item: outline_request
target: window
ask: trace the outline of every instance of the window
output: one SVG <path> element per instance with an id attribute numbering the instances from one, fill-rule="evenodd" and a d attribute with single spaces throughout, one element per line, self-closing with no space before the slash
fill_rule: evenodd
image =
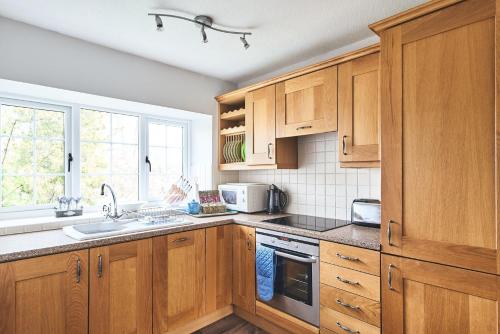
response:
<path id="1" fill-rule="evenodd" d="M 87 205 L 94 205 L 98 203 L 100 185 L 105 182 L 111 185 L 121 200 L 139 200 L 139 147 L 138 143 L 139 133 L 139 117 L 114 113 L 83 109 L 80 112 L 80 138 L 81 172 L 81 193 Z"/>
<path id="2" fill-rule="evenodd" d="M 57 196 L 64 194 L 67 183 L 65 169 L 66 143 L 67 139 L 66 128 L 68 109 L 55 106 L 32 103 L 14 100 L 0 100 L 0 208 L 7 208 L 17 207 L 22 208 L 52 204 Z"/>
<path id="3" fill-rule="evenodd" d="M 147 153 L 151 166 L 151 172 L 149 173 L 148 190 L 148 199 L 163 199 L 172 184 L 176 183 L 180 176 L 185 174 L 186 163 L 185 136 L 185 128 L 183 125 L 154 120 L 148 121 L 148 144 Z"/>

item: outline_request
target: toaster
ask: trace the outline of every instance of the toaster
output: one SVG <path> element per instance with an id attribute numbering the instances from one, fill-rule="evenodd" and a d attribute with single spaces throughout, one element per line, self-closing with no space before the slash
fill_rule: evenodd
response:
<path id="1" fill-rule="evenodd" d="M 375 199 L 356 199 L 352 201 L 351 210 L 351 223 L 353 224 L 372 227 L 380 227 L 381 215 L 381 204 L 379 200 Z"/>

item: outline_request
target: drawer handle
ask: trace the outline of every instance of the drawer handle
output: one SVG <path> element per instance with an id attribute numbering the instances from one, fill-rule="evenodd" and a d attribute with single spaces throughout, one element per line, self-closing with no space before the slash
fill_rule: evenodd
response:
<path id="1" fill-rule="evenodd" d="M 176 243 L 184 242 L 188 240 L 188 238 L 186 237 L 183 237 L 179 238 L 173 241 Z"/>
<path id="2" fill-rule="evenodd" d="M 336 279 L 341 282 L 344 283 L 352 285 L 359 285 L 359 282 L 349 280 L 345 279 L 340 276 L 336 276 Z"/>
<path id="3" fill-rule="evenodd" d="M 301 126 L 296 128 L 296 132 L 297 131 L 305 129 L 309 129 L 313 127 L 310 125 L 306 125 L 308 126 Z"/>
<path id="4" fill-rule="evenodd" d="M 101 278 L 103 274 L 103 262 L 102 255 L 98 255 L 98 272 L 97 274 L 98 278 Z"/>
<path id="5" fill-rule="evenodd" d="M 359 261 L 359 258 L 355 257 L 347 256 L 337 252 L 336 255 L 338 257 L 341 259 L 351 261 Z"/>
<path id="6" fill-rule="evenodd" d="M 349 308 L 355 310 L 359 310 L 360 308 L 359 306 L 355 306 L 348 303 L 346 303 L 339 299 L 336 299 L 336 303 L 344 307 Z"/>
<path id="7" fill-rule="evenodd" d="M 393 264 L 389 264 L 388 273 L 388 286 L 390 290 L 394 290 L 394 289 L 392 285 L 392 268 L 395 267 Z"/>
<path id="8" fill-rule="evenodd" d="M 345 331 L 349 333 L 359 334 L 360 333 L 359 331 L 355 331 L 346 326 L 342 325 L 338 320 L 336 323 L 336 324 L 338 327 Z"/>

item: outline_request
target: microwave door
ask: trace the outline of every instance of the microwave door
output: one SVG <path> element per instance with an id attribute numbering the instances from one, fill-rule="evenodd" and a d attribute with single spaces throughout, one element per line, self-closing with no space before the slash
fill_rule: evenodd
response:
<path id="1" fill-rule="evenodd" d="M 233 189 L 222 189 L 221 192 L 221 196 L 225 204 L 234 208 L 236 208 L 236 207 L 238 203 L 238 191 Z"/>

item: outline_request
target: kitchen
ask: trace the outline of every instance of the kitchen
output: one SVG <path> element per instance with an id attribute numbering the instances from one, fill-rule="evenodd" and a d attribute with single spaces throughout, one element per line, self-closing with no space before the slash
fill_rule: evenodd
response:
<path id="1" fill-rule="evenodd" d="M 292 11 L 257 11 L 255 4 L 237 3 L 248 15 L 258 13 L 264 21 L 231 21 L 234 27 L 224 27 L 221 3 L 194 4 L 168 11 L 169 5 L 137 2 L 122 10 L 100 7 L 99 1 L 72 5 L 79 10 L 60 16 L 63 4 L 54 0 L 39 14 L 35 4 L 0 0 L 0 38 L 5 46 L 0 64 L 0 145 L 1 149 L 0 266 L 0 333 L 499 333 L 500 265 L 498 207 L 498 137 L 496 52 L 498 0 L 375 1 L 367 12 L 360 3 L 317 5 L 291 4 Z M 312 47 L 314 33 L 322 30 L 335 46 L 290 58 L 281 52 L 300 54 L 280 33 L 301 13 L 317 19 L 318 25 L 297 21 L 298 48 Z M 133 48 L 118 28 L 143 31 L 143 35 L 127 35 L 142 48 Z M 222 18 L 185 13 L 210 13 L 209 6 L 217 7 Z M 281 46 L 272 54 L 261 49 L 270 40 Z M 96 24 L 90 27 L 74 17 L 80 12 Z M 116 22 L 121 14 L 130 19 L 130 28 Z M 344 23 L 330 28 L 333 17 Z M 37 46 L 38 57 L 34 57 L 31 44 Z"/>

